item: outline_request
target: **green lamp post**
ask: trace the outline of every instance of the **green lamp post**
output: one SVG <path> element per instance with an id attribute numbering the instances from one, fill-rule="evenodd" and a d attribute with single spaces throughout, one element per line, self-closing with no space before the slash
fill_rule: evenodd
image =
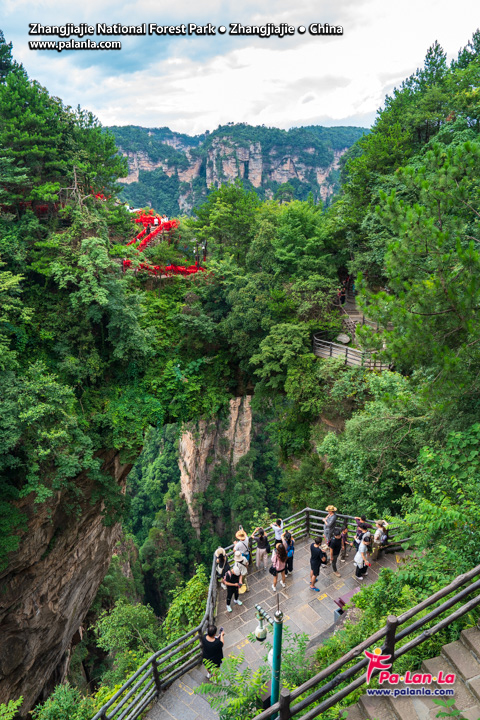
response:
<path id="1" fill-rule="evenodd" d="M 257 617 L 259 621 L 259 625 L 255 632 L 256 637 L 260 642 L 266 639 L 266 629 L 263 624 L 264 619 L 273 626 L 273 647 L 271 653 L 271 662 L 272 668 L 271 685 L 270 706 L 279 701 L 280 683 L 281 658 L 283 627 L 283 614 L 278 605 L 278 595 L 277 597 L 277 608 L 273 619 L 260 605 L 256 605 Z M 275 720 L 277 714 L 271 717 Z"/>

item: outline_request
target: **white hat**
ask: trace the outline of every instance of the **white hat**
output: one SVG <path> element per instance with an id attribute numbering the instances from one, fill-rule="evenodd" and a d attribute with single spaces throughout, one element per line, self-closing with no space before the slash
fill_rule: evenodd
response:
<path id="1" fill-rule="evenodd" d="M 225 551 L 224 548 L 220 547 L 219 547 L 215 550 L 215 554 L 217 558 L 221 555 L 225 555 Z"/>
<path id="2" fill-rule="evenodd" d="M 237 575 L 245 576 L 247 573 L 247 569 L 245 565 L 241 563 L 235 563 L 232 568 L 233 572 Z"/>

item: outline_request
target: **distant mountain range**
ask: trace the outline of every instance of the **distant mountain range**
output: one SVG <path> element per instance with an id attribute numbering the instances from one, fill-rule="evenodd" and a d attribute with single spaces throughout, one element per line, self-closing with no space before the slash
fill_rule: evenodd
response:
<path id="1" fill-rule="evenodd" d="M 306 199 L 311 192 L 316 202 L 321 199 L 326 203 L 339 187 L 339 157 L 368 130 L 358 127 L 333 127 L 309 126 L 287 130 L 242 124 L 228 124 L 201 135 L 193 136 L 175 132 L 167 128 L 144 128 L 137 126 L 113 126 L 108 128 L 114 133 L 119 150 L 128 158 L 129 175 L 119 181 L 125 185 L 120 196 L 132 206 L 152 205 L 155 209 L 170 216 L 188 213 L 205 199 L 209 187 L 240 178 L 246 187 L 254 190 L 263 198 L 273 197 L 279 188 L 287 182 L 292 186 L 295 199 Z"/>

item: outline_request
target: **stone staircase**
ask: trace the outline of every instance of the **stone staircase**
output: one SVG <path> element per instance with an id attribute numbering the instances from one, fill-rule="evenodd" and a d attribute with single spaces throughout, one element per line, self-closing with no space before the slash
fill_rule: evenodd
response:
<path id="1" fill-rule="evenodd" d="M 441 686 L 453 688 L 456 708 L 466 720 L 480 720 L 480 630 L 475 627 L 462 631 L 460 639 L 444 646 L 440 656 L 424 661 L 421 670 L 436 677 L 441 669 L 445 677 L 446 673 L 456 673 L 455 685 Z M 443 709 L 427 697 L 371 697 L 364 694 L 355 705 L 348 708 L 347 720 L 434 720 Z M 439 687 L 436 683 L 426 687 L 434 688 Z"/>

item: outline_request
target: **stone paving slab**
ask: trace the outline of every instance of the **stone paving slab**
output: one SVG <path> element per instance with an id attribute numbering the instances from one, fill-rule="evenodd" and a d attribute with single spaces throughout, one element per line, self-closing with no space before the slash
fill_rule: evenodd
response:
<path id="1" fill-rule="evenodd" d="M 369 568 L 367 579 L 359 582 L 354 576 L 353 551 L 345 563 L 337 563 L 340 577 L 334 575 L 330 565 L 321 569 L 317 584 L 319 592 L 310 590 L 310 546 L 312 539 L 297 542 L 294 560 L 294 572 L 287 577 L 285 590 L 277 582 L 278 592 L 272 592 L 272 576 L 267 572 L 251 567 L 248 579 L 250 591 L 240 596 L 243 604 L 239 606 L 232 602 L 232 613 L 226 612 L 226 591 L 219 588 L 216 624 L 225 628 L 225 642 L 224 655 L 244 653 L 245 664 L 255 670 L 265 662 L 266 649 L 258 643 L 251 643 L 247 636 L 255 631 L 257 624 L 255 604 L 259 604 L 272 615 L 276 609 L 278 594 L 280 608 L 284 614 L 284 624 L 295 633 L 306 632 L 311 639 L 333 627 L 335 605 L 334 600 L 357 587 L 370 584 L 378 578 L 378 573 L 382 567 L 397 568 L 404 555 L 387 554 Z M 147 715 L 147 720 L 218 720 L 218 714 L 213 711 L 204 697 L 194 694 L 193 689 L 206 679 L 206 671 L 202 666 L 198 666 L 173 684 L 159 699 Z"/>

